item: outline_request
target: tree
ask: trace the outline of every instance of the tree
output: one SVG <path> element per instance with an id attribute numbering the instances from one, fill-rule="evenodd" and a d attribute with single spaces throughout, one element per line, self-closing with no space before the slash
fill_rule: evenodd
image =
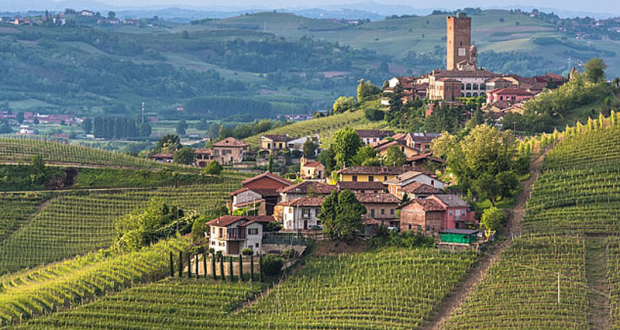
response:
<path id="1" fill-rule="evenodd" d="M 364 113 L 366 118 L 367 119 L 371 121 L 379 121 L 384 119 L 385 115 L 383 111 L 376 109 L 366 109 Z"/>
<path id="2" fill-rule="evenodd" d="M 195 161 L 195 154 L 193 149 L 189 147 L 184 147 L 179 150 L 175 152 L 173 158 L 174 162 L 178 164 L 189 165 L 193 164 Z"/>
<path id="3" fill-rule="evenodd" d="M 492 231 L 496 231 L 501 228 L 501 224 L 504 218 L 505 218 L 505 214 L 503 210 L 498 209 L 498 208 L 493 206 L 494 207 L 484 210 L 483 214 L 481 218 L 481 225 L 487 229 L 485 230 Z"/>
<path id="4" fill-rule="evenodd" d="M 342 113 L 346 111 L 350 110 L 354 108 L 356 104 L 355 100 L 353 97 L 349 97 L 341 96 L 334 102 L 332 109 L 334 114 Z"/>
<path id="5" fill-rule="evenodd" d="M 361 220 L 362 215 L 366 213 L 366 209 L 357 199 L 351 191 L 345 190 L 339 193 L 335 189 L 324 201 L 322 205 L 321 212 L 319 216 L 324 225 L 324 233 L 329 237 L 337 239 L 341 239 L 354 234 L 356 230 L 360 230 L 362 226 Z"/>
<path id="6" fill-rule="evenodd" d="M 379 94 L 382 90 L 380 88 L 374 85 L 369 81 L 365 81 L 364 79 L 360 79 L 359 82 L 357 89 L 357 98 L 358 102 L 362 102 L 364 101 L 371 96 Z"/>
<path id="7" fill-rule="evenodd" d="M 597 83 L 605 79 L 605 70 L 607 66 L 603 59 L 596 57 L 589 60 L 585 65 L 585 69 L 584 73 L 588 80 L 593 83 Z"/>
<path id="8" fill-rule="evenodd" d="M 152 128 L 150 124 L 146 123 L 140 123 L 138 127 L 139 135 L 142 137 L 150 137 L 152 130 Z"/>
<path id="9" fill-rule="evenodd" d="M 402 166 L 406 163 L 407 159 L 406 155 L 404 153 L 398 145 L 393 145 L 388 148 L 384 162 L 387 166 Z"/>
<path id="10" fill-rule="evenodd" d="M 13 129 L 11 127 L 7 122 L 3 122 L 0 126 L 0 134 L 9 134 L 13 132 Z"/>
<path id="11" fill-rule="evenodd" d="M 211 123 L 213 124 L 209 125 L 208 131 L 208 135 L 210 139 L 214 140 L 218 138 L 220 131 L 220 124 L 216 123 Z"/>
<path id="12" fill-rule="evenodd" d="M 154 150 L 157 152 L 173 153 L 176 152 L 181 146 L 180 139 L 178 135 L 168 134 L 159 139 Z"/>
<path id="13" fill-rule="evenodd" d="M 499 190 L 499 194 L 502 199 L 508 197 L 512 196 L 512 192 L 519 186 L 519 182 L 517 177 L 514 172 L 510 171 L 501 172 L 496 175 L 496 178 Z"/>
<path id="14" fill-rule="evenodd" d="M 273 156 L 272 152 L 269 156 L 267 171 L 271 173 L 273 170 Z"/>
<path id="15" fill-rule="evenodd" d="M 187 30 L 183 30 L 182 33 L 182 38 L 185 39 L 189 39 L 190 36 L 188 31 Z"/>
<path id="16" fill-rule="evenodd" d="M 385 73 L 389 73 L 389 66 L 387 62 L 384 61 L 383 60 L 378 68 L 378 70 Z"/>
<path id="17" fill-rule="evenodd" d="M 363 166 L 364 162 L 370 159 L 376 159 L 376 153 L 375 149 L 371 146 L 367 145 L 362 147 L 358 150 L 356 154 L 351 160 L 351 165 L 356 166 Z"/>
<path id="18" fill-rule="evenodd" d="M 187 125 L 187 124 L 185 120 L 180 120 L 177 124 L 176 129 L 176 133 L 179 135 L 186 135 Z"/>
<path id="19" fill-rule="evenodd" d="M 196 126 L 197 129 L 200 130 L 207 130 L 209 126 L 205 118 L 201 118 L 201 119 L 197 125 Z"/>
<path id="20" fill-rule="evenodd" d="M 318 148 L 317 144 L 311 139 L 307 139 L 304 144 L 303 147 L 303 153 L 306 158 L 312 158 L 316 156 L 316 152 Z"/>
<path id="21" fill-rule="evenodd" d="M 85 134 L 89 134 L 92 132 L 93 124 L 91 119 L 89 118 L 85 118 L 82 123 L 82 129 L 83 129 Z"/>
<path id="22" fill-rule="evenodd" d="M 31 162 L 30 166 L 31 168 L 31 172 L 34 174 L 43 174 L 45 171 L 45 162 L 42 156 L 40 155 L 36 155 L 31 158 Z"/>
<path id="23" fill-rule="evenodd" d="M 113 11 L 109 11 L 108 14 L 108 19 L 115 19 L 116 15 L 117 14 Z"/>
<path id="24" fill-rule="evenodd" d="M 38 125 L 40 122 L 37 116 L 36 115 L 33 121 L 33 124 Z"/>
<path id="25" fill-rule="evenodd" d="M 212 161 L 204 168 L 203 173 L 210 175 L 219 175 L 223 169 L 223 167 L 216 161 Z"/>
<path id="26" fill-rule="evenodd" d="M 489 199 L 492 205 L 495 205 L 497 198 L 500 194 L 500 188 L 498 183 L 494 176 L 488 173 L 485 173 L 478 178 L 472 182 L 472 189 L 479 197 Z"/>
<path id="27" fill-rule="evenodd" d="M 331 147 L 334 151 L 335 155 L 335 159 L 338 165 L 344 166 L 348 166 L 351 160 L 357 153 L 363 144 L 358 134 L 351 127 L 346 127 L 336 132 L 333 137 Z"/>
<path id="28" fill-rule="evenodd" d="M 324 150 L 320 153 L 317 160 L 325 166 L 326 174 L 328 175 L 333 171 L 336 169 L 337 164 L 335 158 L 335 152 L 330 148 Z"/>
<path id="29" fill-rule="evenodd" d="M 25 118 L 24 117 L 24 112 L 21 111 L 16 114 L 16 120 L 17 120 L 19 124 L 23 124 Z"/>

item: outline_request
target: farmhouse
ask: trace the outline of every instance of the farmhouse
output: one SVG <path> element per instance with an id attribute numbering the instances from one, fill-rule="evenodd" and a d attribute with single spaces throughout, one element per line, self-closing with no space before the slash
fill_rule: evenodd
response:
<path id="1" fill-rule="evenodd" d="M 249 248 L 253 249 L 255 254 L 260 254 L 263 234 L 263 225 L 275 220 L 269 216 L 234 216 L 226 215 L 205 223 L 209 226 L 209 230 L 204 234 L 209 242 L 209 248 L 215 251 L 220 251 L 225 255 L 239 255 L 244 248 Z"/>
<path id="2" fill-rule="evenodd" d="M 402 140 L 395 140 L 393 141 L 385 139 L 373 144 L 374 149 L 380 157 L 387 157 L 388 149 L 393 146 L 397 146 L 405 155 L 407 157 L 411 157 L 420 154 L 418 150 L 406 144 L 406 141 Z"/>
<path id="3" fill-rule="evenodd" d="M 288 136 L 288 134 L 284 135 L 267 135 L 261 136 L 261 150 L 267 150 L 271 152 L 273 151 L 286 150 L 288 147 L 287 143 L 291 140 Z"/>
<path id="4" fill-rule="evenodd" d="M 281 196 L 281 201 L 286 202 L 299 198 L 306 197 L 323 197 L 329 195 L 336 187 L 319 182 L 309 181 L 305 181 L 300 183 L 285 187 L 278 190 Z"/>
<path id="5" fill-rule="evenodd" d="M 307 180 L 321 180 L 325 179 L 325 166 L 319 162 L 315 161 L 311 161 L 306 158 L 303 155 L 300 160 L 300 175 L 302 179 Z"/>
<path id="6" fill-rule="evenodd" d="M 321 221 L 318 217 L 321 211 L 321 206 L 323 202 L 323 198 L 315 197 L 302 197 L 286 202 L 279 203 L 283 206 L 283 226 L 285 231 L 307 230 L 314 226 L 321 225 Z"/>
<path id="7" fill-rule="evenodd" d="M 391 178 L 383 183 L 387 185 L 389 193 L 390 193 L 400 198 L 402 198 L 405 191 L 402 191 L 403 188 L 415 182 L 424 184 L 441 191 L 445 190 L 447 184 L 436 179 L 427 174 L 417 171 L 409 171 Z"/>
<path id="8" fill-rule="evenodd" d="M 213 143 L 213 159 L 217 161 L 223 165 L 229 165 L 242 162 L 245 154 L 248 150 L 248 145 L 245 143 L 232 137 Z"/>
<path id="9" fill-rule="evenodd" d="M 367 145 L 378 142 L 384 139 L 393 135 L 394 135 L 394 131 L 374 130 L 366 130 L 358 129 L 360 130 L 355 130 L 357 134 L 358 134 L 364 145 Z"/>
<path id="10" fill-rule="evenodd" d="M 410 170 L 408 167 L 373 166 L 352 166 L 341 170 L 337 171 L 339 182 L 384 182 Z"/>
<path id="11" fill-rule="evenodd" d="M 448 229 L 465 229 L 470 225 L 475 223 L 474 216 L 474 212 L 470 210 L 470 205 L 455 195 L 447 195 L 432 195 L 425 199 L 415 199 L 408 202 L 400 207 L 400 223 L 401 231 L 412 230 L 420 231 L 426 235 L 437 235 L 441 230 Z"/>
<path id="12" fill-rule="evenodd" d="M 366 208 L 367 212 L 365 216 L 367 218 L 380 221 L 382 225 L 389 226 L 398 226 L 399 220 L 396 212 L 401 202 L 399 199 L 392 195 L 387 193 L 356 193 L 355 195 L 361 204 Z"/>
<path id="13" fill-rule="evenodd" d="M 164 163 L 173 163 L 173 157 L 174 155 L 170 153 L 159 153 L 148 157 L 151 159 L 157 162 Z"/>
<path id="14" fill-rule="evenodd" d="M 273 215 L 275 207 L 280 200 L 280 194 L 279 190 L 293 184 L 289 181 L 268 172 L 256 176 L 242 181 L 243 188 L 231 193 L 230 192 L 232 211 L 242 208 L 247 208 L 257 212 L 258 215 Z"/>

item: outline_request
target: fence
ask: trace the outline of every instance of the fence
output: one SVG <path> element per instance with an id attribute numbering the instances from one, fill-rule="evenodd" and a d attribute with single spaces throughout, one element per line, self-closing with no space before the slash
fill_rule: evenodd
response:
<path id="1" fill-rule="evenodd" d="M 262 245 L 269 244 L 290 245 L 307 246 L 308 244 L 306 240 L 302 237 L 292 233 L 290 234 L 283 234 L 275 233 L 273 234 L 265 234 L 262 240 Z"/>

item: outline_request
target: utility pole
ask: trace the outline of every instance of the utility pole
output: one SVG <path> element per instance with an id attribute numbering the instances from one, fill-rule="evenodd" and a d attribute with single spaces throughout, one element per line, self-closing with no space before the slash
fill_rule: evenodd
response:
<path id="1" fill-rule="evenodd" d="M 144 124 L 144 114 L 145 106 L 145 102 L 142 102 L 141 107 L 141 123 Z"/>

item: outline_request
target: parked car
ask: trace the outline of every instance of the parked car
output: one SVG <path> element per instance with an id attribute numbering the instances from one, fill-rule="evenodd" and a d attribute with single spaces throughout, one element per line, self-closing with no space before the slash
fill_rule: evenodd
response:
<path id="1" fill-rule="evenodd" d="M 323 230 L 323 227 L 319 225 L 312 225 L 311 227 L 310 225 L 310 230 L 316 230 L 314 231 Z"/>

